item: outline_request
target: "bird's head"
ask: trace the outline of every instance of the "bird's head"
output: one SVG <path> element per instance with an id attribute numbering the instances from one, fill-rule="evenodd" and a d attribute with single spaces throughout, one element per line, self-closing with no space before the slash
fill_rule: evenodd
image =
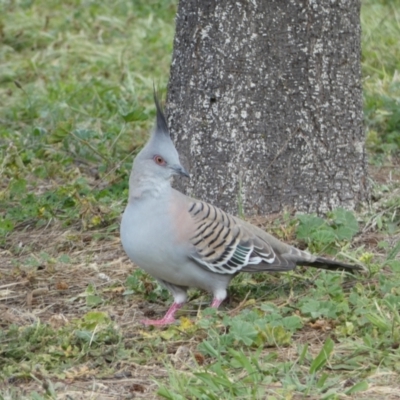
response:
<path id="1" fill-rule="evenodd" d="M 157 111 L 156 124 L 155 128 L 149 140 L 145 146 L 135 158 L 133 166 L 133 172 L 141 172 L 167 180 L 175 175 L 179 175 L 189 177 L 188 173 L 180 162 L 178 153 L 172 141 L 167 125 L 166 120 L 158 99 L 156 94 L 154 91 L 154 99 Z"/>

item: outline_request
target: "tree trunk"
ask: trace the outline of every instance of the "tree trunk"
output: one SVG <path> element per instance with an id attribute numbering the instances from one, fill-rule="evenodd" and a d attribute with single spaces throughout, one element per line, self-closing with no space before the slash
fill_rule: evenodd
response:
<path id="1" fill-rule="evenodd" d="M 299 211 L 322 213 L 338 206 L 353 208 L 367 197 L 366 159 L 362 118 L 362 95 L 360 65 L 360 0 L 298 0 L 180 0 L 176 22 L 176 32 L 167 101 L 168 122 L 183 163 L 189 170 L 192 180 L 178 183 L 179 189 L 194 197 L 206 200 L 235 214 L 242 205 L 245 214 L 280 212 L 284 206 L 293 207 Z"/>

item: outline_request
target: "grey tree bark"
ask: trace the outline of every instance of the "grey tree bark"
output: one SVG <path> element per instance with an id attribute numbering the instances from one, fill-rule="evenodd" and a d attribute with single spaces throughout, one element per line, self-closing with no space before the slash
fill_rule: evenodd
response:
<path id="1" fill-rule="evenodd" d="M 280 212 L 285 205 L 301 211 L 322 213 L 339 205 L 351 209 L 368 196 L 367 173 L 362 116 L 362 96 L 360 62 L 360 0 L 180 0 L 176 21 L 176 32 L 167 101 L 168 122 L 183 163 L 190 171 L 192 180 L 178 183 L 179 189 L 194 197 L 206 200 L 234 214 L 241 203 L 246 214 Z"/>

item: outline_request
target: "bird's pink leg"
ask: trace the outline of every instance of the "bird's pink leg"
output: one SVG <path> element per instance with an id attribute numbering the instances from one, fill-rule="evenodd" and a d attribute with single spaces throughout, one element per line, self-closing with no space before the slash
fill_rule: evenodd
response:
<path id="1" fill-rule="evenodd" d="M 141 321 L 144 325 L 148 325 L 161 326 L 171 324 L 175 322 L 176 321 L 174 317 L 175 314 L 177 310 L 178 310 L 182 307 L 184 303 L 178 303 L 174 302 L 168 310 L 164 317 L 162 319 L 156 320 L 146 319 Z"/>
<path id="2" fill-rule="evenodd" d="M 214 298 L 211 304 L 212 309 L 213 308 L 216 308 L 217 309 L 223 301 L 224 300 L 220 300 L 216 298 Z"/>

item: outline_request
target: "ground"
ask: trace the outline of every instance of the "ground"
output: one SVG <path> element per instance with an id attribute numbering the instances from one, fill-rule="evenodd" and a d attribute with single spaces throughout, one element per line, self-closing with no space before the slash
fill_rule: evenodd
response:
<path id="1" fill-rule="evenodd" d="M 24 394 L 29 398 L 33 391 L 44 394 L 46 385 L 51 385 L 58 399 L 86 399 L 155 398 L 160 384 L 170 381 L 171 368 L 180 373 L 190 374 L 197 362 L 199 368 L 213 362 L 213 358 L 198 349 L 198 345 L 209 337 L 203 326 L 197 324 L 204 318 L 199 310 L 204 308 L 208 298 L 197 291 L 187 307 L 179 314 L 183 319 L 183 328 L 175 327 L 159 330 L 143 327 L 139 320 L 145 316 L 160 315 L 168 308 L 165 293 L 160 300 L 149 301 L 148 295 L 156 286 L 151 280 L 144 277 L 142 294 L 130 293 L 127 280 L 136 270 L 124 253 L 117 233 L 109 234 L 103 229 L 83 231 L 80 226 L 65 228 L 56 223 L 39 229 L 27 226 L 14 232 L 7 240 L 7 245 L 0 252 L 0 306 L 2 310 L 1 329 L 8 330 L 11 324 L 17 326 L 20 333 L 27 327 L 38 325 L 49 325 L 53 334 L 65 335 L 66 344 L 54 343 L 64 354 L 51 360 L 36 359 L 34 345 L 24 346 L 30 354 L 13 363 L 13 372 L 2 384 L 3 398 L 18 398 Z M 303 325 L 293 333 L 289 346 L 281 337 L 282 345 L 263 347 L 259 357 L 268 358 L 272 353 L 274 361 L 283 368 L 289 362 L 295 372 L 299 356 L 298 349 L 307 343 L 309 357 L 316 357 L 329 336 L 334 338 L 336 354 L 343 360 L 354 356 L 355 348 L 350 347 L 337 333 L 338 326 L 344 323 L 338 318 L 306 318 L 302 315 Z M 289 303 L 300 316 L 297 305 L 300 297 L 311 297 L 311 281 L 301 282 L 301 276 L 294 275 L 289 281 L 283 274 L 257 278 L 260 285 L 276 292 L 266 300 L 280 308 Z M 375 367 L 360 364 L 357 369 L 365 369 L 368 373 L 355 374 L 367 376 L 368 388 L 353 398 L 377 399 L 383 396 L 388 399 L 400 398 L 399 370 Z M 213 322 L 220 335 L 225 332 L 223 316 L 237 317 L 245 310 L 262 308 L 265 298 L 255 295 L 252 286 L 255 282 L 245 280 L 234 285 L 230 299 Z M 107 319 L 104 325 L 119 338 L 101 338 L 96 352 L 74 342 L 70 336 L 82 326 L 82 321 L 93 311 L 104 313 Z M 383 257 L 375 245 L 383 240 L 398 241 L 400 235 L 388 237 L 365 224 L 364 229 L 353 241 L 352 247 L 363 247 L 363 253 L 372 252 L 377 259 Z M 365 287 L 377 287 L 379 278 L 377 274 L 361 278 L 340 280 L 346 297 L 359 282 Z M 382 168 L 373 170 L 375 179 L 383 184 L 400 186 L 400 174 L 395 169 Z M 270 396 L 282 393 L 278 398 L 303 398 L 303 394 L 292 391 L 277 381 L 271 381 L 266 391 Z M 253 223 L 274 230 L 279 225 L 282 232 L 284 225 L 280 216 L 253 219 Z M 357 383 L 352 370 L 347 377 L 345 366 L 335 387 L 343 391 Z M 37 345 L 44 352 L 48 351 L 46 333 L 42 332 L 42 336 Z M 306 379 L 307 372 L 304 366 L 296 373 Z M 379 273 L 390 277 L 394 274 L 384 267 Z M 293 234 L 285 232 L 286 240 L 293 241 Z M 17 254 L 8 249 L 28 249 Z M 69 256 L 60 262 L 60 252 Z M 6 336 L 3 346 L 14 338 Z M 312 391 L 310 398 L 321 398 Z M 19 336 L 17 345 L 21 346 L 23 338 Z M 1 361 L 5 361 L 3 348 Z M 70 357 L 70 366 L 65 368 Z"/>

